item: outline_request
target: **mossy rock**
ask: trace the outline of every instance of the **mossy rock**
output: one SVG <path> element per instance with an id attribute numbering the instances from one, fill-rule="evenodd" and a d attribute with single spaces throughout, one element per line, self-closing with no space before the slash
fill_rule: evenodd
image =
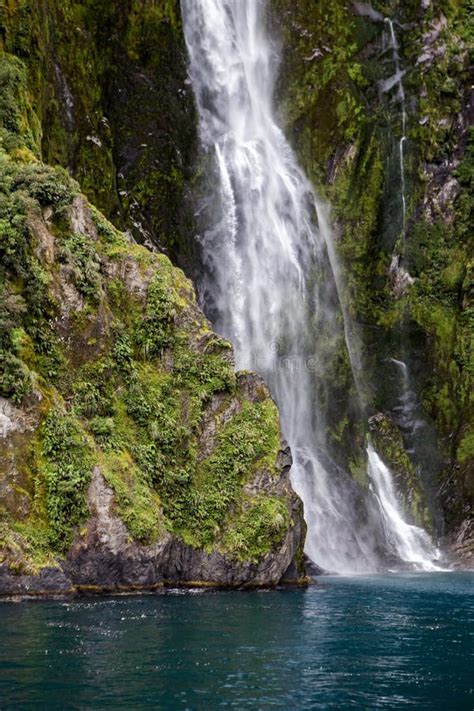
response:
<path id="1" fill-rule="evenodd" d="M 105 544 L 102 539 L 89 543 L 91 521 L 103 517 L 122 535 L 120 555 L 126 556 L 131 545 L 139 561 L 151 556 L 159 578 L 160 552 L 171 541 L 198 556 L 218 555 L 221 565 L 218 577 L 226 580 L 237 565 L 240 585 L 253 576 L 261 580 L 269 561 L 282 576 L 303 541 L 302 510 L 289 484 L 288 471 L 280 466 L 281 437 L 278 411 L 263 383 L 254 374 L 235 374 L 231 344 L 216 335 L 198 307 L 191 283 L 166 257 L 132 243 L 91 206 L 63 170 L 50 168 L 37 161 L 31 165 L 4 151 L 0 155 L 0 220 L 4 226 L 0 243 L 2 306 L 0 317 L 0 396 L 5 404 L 7 476 L 3 486 L 1 563 L 9 565 L 12 574 L 31 575 L 54 560 L 74 562 L 74 555 L 99 554 Z M 106 515 L 91 493 L 100 485 L 106 489 L 110 509 Z M 21 483 L 21 494 L 10 493 L 14 482 Z M 9 442 L 18 452 L 14 462 L 10 457 Z"/>

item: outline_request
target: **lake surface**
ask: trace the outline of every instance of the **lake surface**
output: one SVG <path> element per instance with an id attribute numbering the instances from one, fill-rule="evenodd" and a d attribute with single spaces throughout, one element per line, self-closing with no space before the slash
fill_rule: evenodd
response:
<path id="1" fill-rule="evenodd" d="M 135 597 L 94 598 L 72 601 L 0 603 L 0 709 L 220 709 L 360 709 L 387 708 L 440 709 L 458 711 L 474 709 L 474 573 L 427 573 L 349 578 L 323 578 L 318 585 L 308 589 L 264 592 L 173 592 Z"/>

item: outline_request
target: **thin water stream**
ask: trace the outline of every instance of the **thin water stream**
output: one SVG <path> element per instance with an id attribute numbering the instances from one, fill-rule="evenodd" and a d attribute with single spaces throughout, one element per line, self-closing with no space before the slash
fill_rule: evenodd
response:
<path id="1" fill-rule="evenodd" d="M 383 19 L 388 28 L 388 37 L 387 48 L 392 54 L 392 59 L 395 71 L 393 75 L 379 83 L 382 93 L 390 92 L 395 87 L 398 89 L 395 97 L 395 102 L 400 104 L 401 118 L 401 135 L 399 141 L 399 160 L 401 187 L 400 193 L 402 222 L 402 238 L 405 239 L 406 227 L 407 204 L 406 197 L 405 160 L 406 127 L 407 121 L 405 88 L 404 90 L 403 79 L 406 71 L 401 69 L 399 49 L 399 45 L 396 34 L 393 20 L 387 17 Z"/>

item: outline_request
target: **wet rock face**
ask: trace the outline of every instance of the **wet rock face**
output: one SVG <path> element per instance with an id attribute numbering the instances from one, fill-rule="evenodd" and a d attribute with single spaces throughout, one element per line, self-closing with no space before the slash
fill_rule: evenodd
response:
<path id="1" fill-rule="evenodd" d="M 0 564 L 0 596 L 7 598 L 13 598 L 19 596 L 23 597 L 46 596 L 51 597 L 68 595 L 73 593 L 74 591 L 71 581 L 68 577 L 61 569 L 53 567 L 43 568 L 38 575 L 33 576 L 27 575 L 13 575 L 7 564 Z"/>
<path id="2" fill-rule="evenodd" d="M 399 357 L 400 333 L 415 355 L 409 358 L 411 370 L 421 372 L 418 398 L 436 426 L 446 467 L 438 482 L 438 469 L 426 467 L 437 489 L 453 545 L 466 547 L 473 499 L 472 450 L 468 451 L 467 323 L 470 311 L 470 270 L 466 262 L 462 230 L 467 231 L 469 175 L 468 138 L 474 111 L 465 64 L 467 52 L 463 31 L 460 5 L 428 0 L 397 4 L 397 33 L 407 95 L 409 140 L 406 147 L 408 208 L 407 257 L 401 260 L 395 246 L 399 207 L 399 105 L 381 99 L 377 86 L 392 75 L 392 63 L 382 51 L 382 34 L 388 5 L 380 2 L 316 3 L 312 0 L 269 0 L 268 6 L 284 48 L 279 97 L 283 122 L 312 181 L 331 202 L 340 233 L 339 248 L 350 277 L 350 308 L 364 331 L 367 361 Z M 27 148 L 51 163 L 68 166 L 90 199 L 139 241 L 165 249 L 192 274 L 199 268 L 193 249 L 192 211 L 185 206 L 187 183 L 192 178 L 196 139 L 196 122 L 180 23 L 178 0 L 162 3 L 97 0 L 84 15 L 80 3 L 52 0 L 48 4 L 11 2 L 0 20 L 0 46 L 34 70 L 23 83 L 15 78 L 24 98 L 14 102 L 24 114 L 23 124 L 33 121 Z M 131 238 L 123 239 L 120 259 L 98 259 L 108 298 L 98 289 L 99 306 L 91 300 L 97 263 L 85 262 L 80 239 L 75 241 L 77 256 L 58 259 L 58 207 L 42 195 L 41 207 L 28 214 L 28 230 L 42 269 L 55 273 L 49 294 L 58 305 L 42 322 L 41 352 L 28 361 L 28 339 L 15 346 L 26 353 L 25 383 L 33 373 L 33 389 L 20 406 L 0 403 L 0 514 L 16 512 L 22 523 L 29 520 L 35 495 L 30 457 L 39 443 L 40 422 L 51 405 L 51 389 L 37 390 L 36 369 L 53 385 L 103 356 L 115 345 L 117 313 L 132 315 L 134 299 L 144 306 L 153 268 L 131 255 Z M 347 450 L 364 436 L 350 407 L 348 367 L 340 365 L 337 388 L 329 394 L 331 436 Z M 221 429 L 241 412 L 241 400 L 221 390 L 207 404 L 200 425 L 199 462 L 211 457 Z M 71 199 L 68 231 L 96 244 L 98 227 L 86 202 L 78 193 Z M 94 539 L 106 560 L 125 560 L 124 543 L 119 543 L 120 514 L 109 532 L 101 523 Z M 100 414 L 87 415 L 103 444 L 123 435 L 106 432 L 117 424 L 104 403 Z M 241 488 L 245 496 L 264 495 L 273 480 L 264 467 Z M 170 535 L 180 571 L 204 554 Z M 386 410 L 385 371 L 374 371 L 376 398 L 372 411 Z M 212 349 L 215 334 L 195 334 L 192 352 L 197 357 Z M 183 327 L 201 319 L 193 305 L 173 316 Z M 176 357 L 166 348 L 162 354 L 163 372 L 172 374 Z M 35 159 L 15 137 L 18 164 Z M 97 378 L 103 391 L 114 374 L 105 364 Z M 75 542 L 77 555 L 93 558 L 93 552 L 82 539 Z M 21 534 L 13 533 L 5 547 L 21 549 Z M 42 282 L 36 273 L 28 276 L 39 296 Z M 45 338 L 52 323 L 61 347 Z M 249 379 L 240 378 L 240 398 L 246 399 Z M 59 394 L 70 404 L 78 394 L 66 389 Z M 66 376 L 54 358 L 67 354 Z M 295 508 L 293 533 L 303 526 Z M 148 561 L 149 546 L 134 542 Z M 117 492 L 110 513 L 120 511 Z M 192 399 L 185 395 L 181 404 L 184 412 Z M 79 278 L 87 265 L 89 282 Z M 90 409 L 97 392 L 87 394 Z M 417 338 L 407 337 L 406 323 Z M 82 66 L 95 67 L 84 76 Z"/>
<path id="3" fill-rule="evenodd" d="M 292 460 L 289 446 L 283 440 L 278 455 L 278 474 L 276 478 L 264 470 L 257 470 L 253 478 L 244 487 L 246 491 L 269 496 L 283 495 L 288 501 L 292 524 L 278 548 L 265 556 L 259 563 L 239 562 L 218 550 L 210 551 L 199 550 L 167 532 L 163 533 L 154 545 L 144 546 L 132 541 L 125 525 L 114 511 L 114 494 L 105 481 L 98 467 L 94 470 L 88 491 L 88 503 L 91 515 L 84 532 L 76 539 L 67 555 L 63 568 L 72 585 L 79 588 L 93 587 L 103 590 L 134 588 L 149 588 L 162 585 L 212 585 L 226 587 L 256 587 L 277 585 L 284 576 L 286 582 L 302 580 L 302 572 L 295 564 L 291 579 L 287 571 L 301 547 L 304 531 L 301 502 L 292 490 L 289 477 Z M 257 391 L 265 387 L 257 375 L 248 374 L 241 376 L 242 387 L 249 398 L 260 399 L 261 395 Z"/>
<path id="4" fill-rule="evenodd" d="M 393 475 L 406 520 L 431 532 L 435 530 L 432 513 L 430 506 L 431 502 L 427 492 L 423 488 L 416 469 L 406 452 L 401 429 L 389 415 L 382 413 L 377 413 L 370 418 L 369 423 L 371 438 L 376 450 L 389 467 Z"/>
<path id="5" fill-rule="evenodd" d="M 453 567 L 460 568 L 466 568 L 474 570 L 474 518 L 469 515 L 469 511 L 465 510 L 466 518 L 458 529 L 450 536 L 444 542 L 453 555 L 456 562 Z"/>
<path id="6" fill-rule="evenodd" d="M 137 241 L 182 257 L 181 264 L 190 260 L 189 215 L 184 206 L 185 183 L 193 175 L 197 133 L 192 92 L 187 82 L 187 59 L 181 28 L 179 0 L 163 2 L 143 2 L 135 0 L 100 0 L 86 7 L 71 0 L 51 0 L 46 8 L 42 2 L 35 0 L 26 7 L 24 3 L 13 1 L 0 18 L 0 41 L 4 50 L 22 58 L 30 71 L 29 83 L 41 127 L 41 154 L 45 162 L 64 165 L 78 179 L 87 197 L 120 228 L 129 231 Z"/>

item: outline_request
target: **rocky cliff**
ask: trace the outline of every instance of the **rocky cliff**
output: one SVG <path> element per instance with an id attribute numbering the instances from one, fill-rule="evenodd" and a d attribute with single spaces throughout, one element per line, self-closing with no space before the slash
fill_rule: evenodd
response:
<path id="1" fill-rule="evenodd" d="M 345 299 L 360 341 L 364 378 L 365 413 L 358 412 L 350 368 L 341 343 L 341 358 L 331 360 L 331 377 L 323 403 L 334 456 L 363 488 L 368 486 L 363 446 L 368 432 L 394 473 L 408 519 L 425 526 L 472 563 L 473 544 L 472 315 L 472 101 L 469 65 L 472 48 L 472 11 L 467 2 L 442 0 L 373 2 L 268 0 L 268 20 L 282 56 L 277 103 L 287 135 L 318 192 L 330 202 L 347 289 Z M 133 262 L 131 238 L 166 253 L 191 276 L 200 270 L 190 198 L 202 178 L 197 149 L 195 112 L 187 72 L 178 0 L 128 0 L 88 3 L 69 0 L 7 0 L 0 13 L 0 65 L 2 144 L 16 170 L 31 172 L 30 178 L 19 178 L 29 200 L 46 200 L 32 175 L 41 169 L 25 147 L 38 159 L 66 168 L 78 181 L 87 198 L 126 235 L 123 254 Z M 87 263 L 87 246 L 74 267 L 55 251 L 54 264 L 93 281 L 96 270 L 108 286 L 109 277 Z M 88 505 L 97 522 L 83 534 L 90 541 L 103 526 L 92 499 L 105 480 L 94 483 Z M 133 336 L 133 359 L 143 358 L 143 336 Z M 13 389 L 28 387 L 28 379 L 24 373 L 4 394 L 11 400 Z M 70 221 L 77 195 L 58 207 Z M 78 417 L 111 419 L 107 410 Z M 82 201 L 84 211 L 107 224 L 94 209 Z M 76 407 L 75 395 L 61 394 L 67 406 Z M 187 440 L 178 438 L 170 448 L 179 453 Z M 48 211 L 38 222 L 50 234 Z M 115 309 L 127 312 L 117 290 Z M 163 353 L 165 371 L 172 348 L 168 344 Z M 81 253 L 80 239 L 65 250 Z M 158 265 L 164 258 L 139 252 Z M 13 219 L 19 209 L 15 201 L 9 212 Z M 95 378 L 109 382 L 106 369 Z M 96 249 L 95 239 L 88 234 L 86 243 Z M 64 176 L 47 181 L 63 186 Z M 95 226 L 100 244 L 107 239 Z M 12 280 L 21 291 L 20 276 Z"/>
<path id="2" fill-rule="evenodd" d="M 196 303 L 193 286 L 165 255 L 153 253 L 116 229 L 81 193 L 79 187 L 63 169 L 49 167 L 40 160 L 40 126 L 30 98 L 25 65 L 14 56 L 1 55 L 0 114 L 0 345 L 0 594 L 34 594 L 92 590 L 144 589 L 167 584 L 242 586 L 276 585 L 291 566 L 293 579 L 303 575 L 301 565 L 304 530 L 301 504 L 288 483 L 292 456 L 281 438 L 278 412 L 264 384 L 252 373 L 235 373 L 231 345 L 214 334 Z"/>

